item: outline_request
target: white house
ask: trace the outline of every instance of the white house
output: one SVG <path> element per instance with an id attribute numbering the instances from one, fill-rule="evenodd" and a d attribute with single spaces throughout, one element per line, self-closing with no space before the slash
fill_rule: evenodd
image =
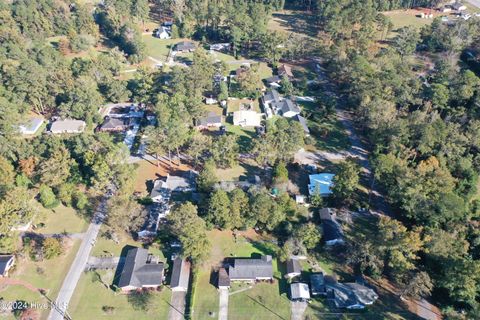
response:
<path id="1" fill-rule="evenodd" d="M 233 124 L 236 125 L 243 126 L 241 127 L 248 126 L 260 126 L 261 122 L 261 114 L 257 113 L 256 111 L 248 110 L 241 110 L 233 113 Z"/>
<path id="2" fill-rule="evenodd" d="M 27 123 L 24 124 L 19 126 L 19 131 L 24 135 L 32 135 L 36 133 L 42 125 L 44 122 L 45 121 L 41 118 L 31 118 L 33 119 L 29 119 Z"/>
<path id="3" fill-rule="evenodd" d="M 159 27 L 155 34 L 156 37 L 160 39 L 171 39 L 171 35 L 167 27 L 162 26 L 160 27 Z"/>

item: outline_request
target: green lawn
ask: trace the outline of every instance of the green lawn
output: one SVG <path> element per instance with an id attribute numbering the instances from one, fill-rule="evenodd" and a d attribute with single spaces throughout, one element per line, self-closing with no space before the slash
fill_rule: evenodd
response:
<path id="1" fill-rule="evenodd" d="M 24 283 L 28 284 L 37 289 L 44 289 L 48 298 L 55 300 L 65 276 L 69 269 L 78 249 L 80 244 L 80 240 L 76 240 L 66 249 L 67 253 L 59 257 L 39 262 L 35 262 L 27 258 L 17 261 L 15 269 L 9 276 L 12 279 L 17 279 Z M 0 290 L 0 296 L 6 301 L 14 301 L 20 298 L 27 301 L 47 302 L 45 298 L 35 291 L 32 291 L 20 285 L 10 285 Z M 45 317 L 48 314 L 49 310 L 44 310 L 41 316 Z"/>
<path id="2" fill-rule="evenodd" d="M 392 32 L 390 33 L 388 37 L 393 37 L 397 34 L 395 31 L 402 28 L 407 26 L 411 26 L 415 27 L 419 29 L 424 26 L 432 23 L 433 19 L 424 19 L 415 16 L 415 12 L 411 11 L 412 10 L 407 11 L 401 10 L 396 10 L 394 11 L 386 12 L 383 14 L 390 18 L 393 24 Z"/>
<path id="3" fill-rule="evenodd" d="M 167 319 L 168 315 L 171 292 L 168 288 L 164 287 L 161 292 L 154 292 L 149 304 L 148 310 L 135 309 L 128 300 L 128 296 L 123 294 L 118 294 L 109 288 L 106 288 L 102 283 L 95 279 L 93 272 L 83 273 L 81 277 L 71 301 L 69 310 L 73 319 L 84 319 L 88 320 L 97 319 L 123 319 L 127 320 L 134 319 L 138 320 L 143 319 Z M 98 271 L 102 279 L 102 281 L 109 285 L 113 282 L 114 275 L 114 271 Z M 102 306 L 112 306 L 114 309 L 112 314 L 106 314 L 102 310 Z"/>
<path id="4" fill-rule="evenodd" d="M 215 286 L 210 283 L 211 273 L 209 269 L 202 269 L 199 273 L 198 277 L 196 295 L 194 302 L 194 315 L 193 319 L 200 320 L 212 319 L 212 317 L 216 319 L 218 316 L 219 299 L 218 292 Z"/>
<path id="5" fill-rule="evenodd" d="M 65 232 L 72 233 L 80 233 L 85 231 L 88 225 L 88 223 L 85 218 L 79 215 L 76 210 L 70 207 L 66 207 L 61 204 L 55 208 L 51 209 L 45 209 L 38 203 L 39 213 L 35 219 L 34 224 L 38 226 L 43 223 L 45 227 L 38 227 L 35 231 L 39 233 L 61 233 Z"/>
<path id="6" fill-rule="evenodd" d="M 183 39 L 159 39 L 151 35 L 144 35 L 143 40 L 147 47 L 147 51 L 148 55 L 152 57 L 161 61 L 166 61 L 169 52 L 171 47 Z"/>
<path id="7" fill-rule="evenodd" d="M 252 109 L 253 111 L 260 112 L 260 108 L 258 99 L 253 100 L 247 99 L 229 99 L 227 103 L 227 112 L 229 113 L 237 111 L 239 111 L 240 107 L 242 104 L 246 105 L 250 104 L 253 108 Z"/>

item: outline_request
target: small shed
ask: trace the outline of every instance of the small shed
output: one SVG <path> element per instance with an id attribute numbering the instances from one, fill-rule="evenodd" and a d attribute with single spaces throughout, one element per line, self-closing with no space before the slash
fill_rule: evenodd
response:
<path id="1" fill-rule="evenodd" d="M 311 292 L 312 296 L 326 295 L 326 291 L 324 275 L 320 272 L 321 273 L 314 273 L 310 275 L 310 284 Z"/>
<path id="2" fill-rule="evenodd" d="M 172 291 L 184 291 L 184 292 L 188 291 L 190 272 L 190 262 L 184 259 L 177 257 L 173 262 L 173 267 L 170 286 Z"/>
<path id="3" fill-rule="evenodd" d="M 301 275 L 302 268 L 298 260 L 299 259 L 294 259 L 290 258 L 292 259 L 287 260 L 286 264 L 287 274 L 286 272 L 286 277 L 291 279 L 297 277 Z"/>

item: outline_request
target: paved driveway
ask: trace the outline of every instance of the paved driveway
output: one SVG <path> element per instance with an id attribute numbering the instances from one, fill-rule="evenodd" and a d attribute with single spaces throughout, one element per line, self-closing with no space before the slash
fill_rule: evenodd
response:
<path id="1" fill-rule="evenodd" d="M 229 294 L 229 290 L 227 289 L 220 289 L 219 296 L 219 313 L 218 320 L 227 320 L 228 318 L 228 310 Z"/>
<path id="2" fill-rule="evenodd" d="M 303 320 L 303 315 L 307 307 L 307 302 L 303 302 L 291 301 L 291 320 Z"/>
<path id="3" fill-rule="evenodd" d="M 186 317 L 184 317 L 185 311 L 185 304 L 186 292 L 178 291 L 174 291 L 172 294 L 169 313 L 168 318 L 168 320 L 182 320 Z"/>

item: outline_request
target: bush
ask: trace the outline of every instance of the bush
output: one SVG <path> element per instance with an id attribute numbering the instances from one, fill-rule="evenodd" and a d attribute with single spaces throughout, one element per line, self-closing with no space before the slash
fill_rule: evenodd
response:
<path id="1" fill-rule="evenodd" d="M 73 204 L 76 209 L 80 210 L 84 210 L 88 204 L 88 197 L 83 193 L 79 191 L 76 191 L 73 197 Z"/>
<path id="2" fill-rule="evenodd" d="M 46 259 L 50 259 L 58 256 L 61 255 L 63 250 L 62 245 L 59 239 L 55 238 L 48 238 L 43 241 L 42 248 L 43 246 L 43 252 L 44 256 Z"/>
<path id="3" fill-rule="evenodd" d="M 42 185 L 39 190 L 39 198 L 41 203 L 45 208 L 50 209 L 51 209 L 59 205 L 59 201 L 56 198 L 51 188 L 45 185 Z"/>
<path id="4" fill-rule="evenodd" d="M 72 199 L 76 188 L 74 184 L 70 183 L 65 183 L 58 187 L 57 194 L 58 197 L 61 202 L 66 206 L 71 206 L 72 204 Z"/>
<path id="5" fill-rule="evenodd" d="M 16 185 L 20 187 L 26 187 L 28 188 L 32 183 L 30 179 L 23 173 L 16 176 L 15 181 Z"/>

